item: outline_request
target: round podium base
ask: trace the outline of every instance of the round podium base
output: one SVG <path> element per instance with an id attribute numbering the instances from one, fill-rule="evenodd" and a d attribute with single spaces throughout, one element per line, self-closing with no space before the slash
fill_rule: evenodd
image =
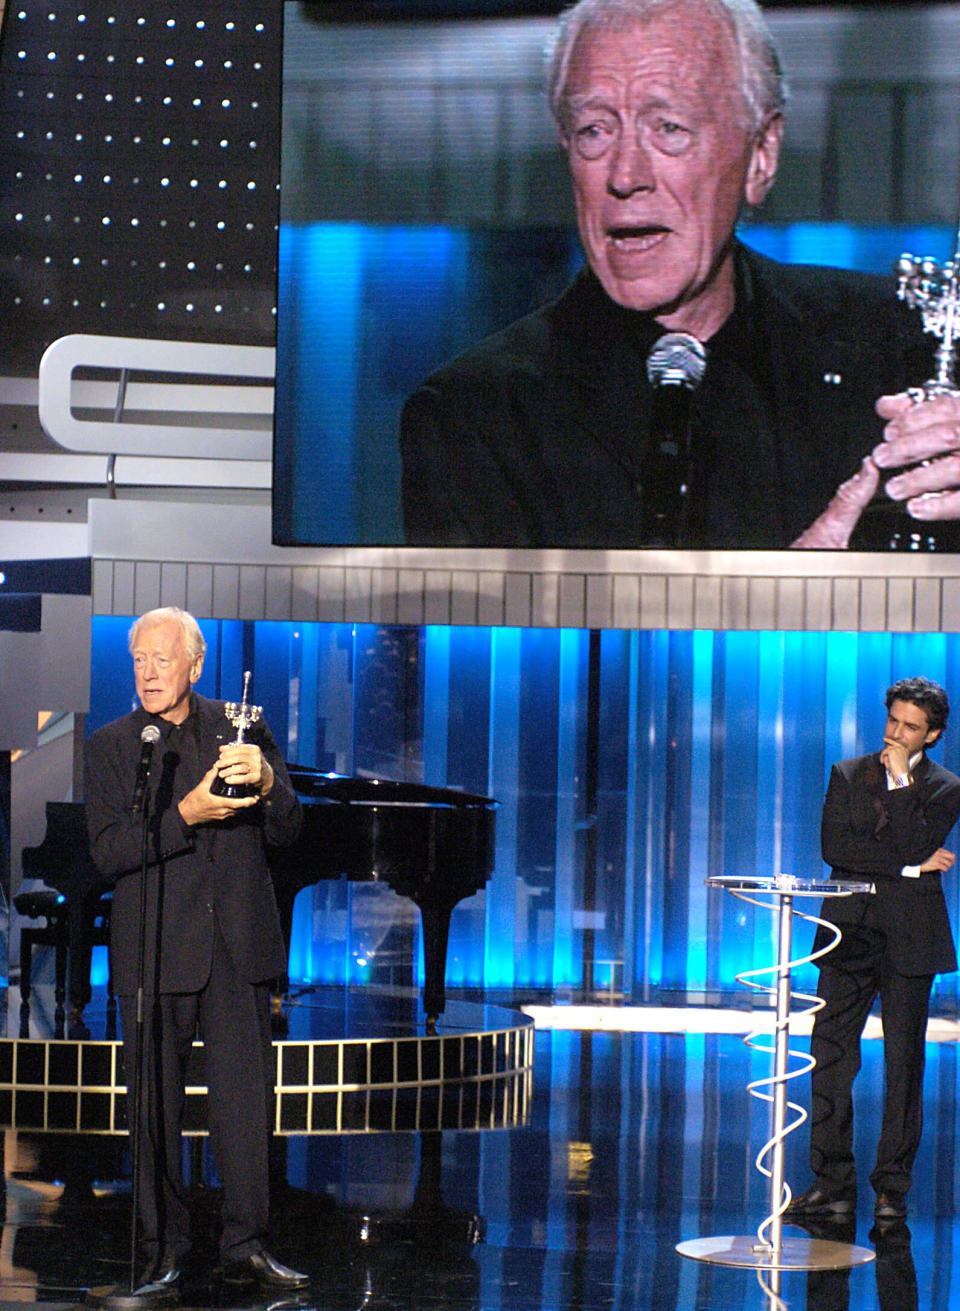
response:
<path id="1" fill-rule="evenodd" d="M 700 1261 L 715 1264 L 756 1269 L 785 1270 L 812 1270 L 845 1269 L 873 1261 L 876 1257 L 873 1250 L 847 1243 L 803 1237 L 783 1237 L 778 1253 L 759 1244 L 756 1234 L 745 1236 L 731 1236 L 709 1237 L 682 1242 L 675 1248 L 681 1255 Z"/>

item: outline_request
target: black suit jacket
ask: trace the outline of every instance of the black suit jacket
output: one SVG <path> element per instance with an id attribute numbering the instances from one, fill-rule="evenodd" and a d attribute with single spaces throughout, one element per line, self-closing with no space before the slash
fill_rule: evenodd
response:
<path id="1" fill-rule="evenodd" d="M 610 301 L 591 272 L 584 270 L 559 300 L 505 329 L 437 371 L 406 402 L 400 428 L 404 522 L 407 542 L 491 546 L 627 548 L 643 546 L 638 460 L 652 394 L 645 372 L 646 354 L 663 327 Z M 747 369 L 755 356 L 767 419 L 761 431 L 739 412 L 710 360 L 696 399 L 704 434 L 692 479 L 697 521 L 679 546 L 766 549 L 785 548 L 820 514 L 835 491 L 881 438 L 882 425 L 873 408 L 878 396 L 920 383 L 932 373 L 932 338 L 924 336 L 919 315 L 897 302 L 892 279 L 818 267 L 782 265 L 737 246 L 737 307 L 752 338 L 743 351 Z M 867 520 L 851 547 L 873 545 Z"/>
<path id="2" fill-rule="evenodd" d="M 219 743 L 234 740 L 237 732 L 225 717 L 222 703 L 193 694 L 191 715 L 195 717 L 197 760 L 188 767 L 166 743 L 167 723 L 140 709 L 101 728 L 88 739 L 85 752 L 85 786 L 88 829 L 93 858 L 101 873 L 116 880 L 111 921 L 111 971 L 118 996 L 137 991 L 142 821 L 130 812 L 143 726 L 154 721 L 164 734 L 154 751 L 149 786 L 151 819 L 149 834 L 145 974 L 146 992 L 192 992 L 206 984 L 216 922 L 238 970 L 250 982 L 260 982 L 285 973 L 287 964 L 266 853 L 267 843 L 282 845 L 294 840 L 300 828 L 300 809 L 283 760 L 266 723 L 258 722 L 246 733 L 247 740 L 257 742 L 274 771 L 275 784 L 266 798 L 227 821 L 187 828 L 176 805 L 217 759 Z"/>
<path id="3" fill-rule="evenodd" d="M 915 879 L 901 876 L 903 866 L 919 865 L 944 844 L 960 813 L 960 779 L 924 755 L 913 770 L 914 784 L 907 788 L 889 790 L 879 752 L 838 762 L 832 767 L 822 818 L 822 852 L 835 878 L 875 882 L 876 893 L 825 899 L 822 915 L 843 930 L 845 938 L 827 964 L 856 949 L 856 925 L 867 923 L 887 935 L 887 949 L 898 972 L 908 975 L 929 974 L 957 969 L 953 937 L 939 873 L 924 873 Z M 825 945 L 825 931 L 819 930 L 816 945 Z"/>

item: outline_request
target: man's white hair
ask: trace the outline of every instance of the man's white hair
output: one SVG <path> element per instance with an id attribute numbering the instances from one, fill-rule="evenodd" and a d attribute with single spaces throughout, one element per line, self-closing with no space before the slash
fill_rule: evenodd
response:
<path id="1" fill-rule="evenodd" d="M 748 119 L 745 125 L 750 131 L 758 131 L 772 115 L 782 112 L 786 98 L 785 82 L 776 46 L 763 14 L 755 0 L 580 0 L 563 13 L 547 52 L 547 88 L 551 110 L 559 125 L 564 128 L 564 97 L 571 54 L 581 32 L 585 29 L 625 30 L 675 7 L 697 7 L 731 28 L 739 54 L 741 91 Z"/>
<path id="2" fill-rule="evenodd" d="M 206 649 L 206 643 L 199 625 L 194 617 L 185 610 L 173 606 L 154 609 L 140 616 L 132 625 L 128 635 L 128 647 L 131 654 L 142 630 L 172 621 L 180 625 L 186 651 L 191 661 L 204 654 Z"/>

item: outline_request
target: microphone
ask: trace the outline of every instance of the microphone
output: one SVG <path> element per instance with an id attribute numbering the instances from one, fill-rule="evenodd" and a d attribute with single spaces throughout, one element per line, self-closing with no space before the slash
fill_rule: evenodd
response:
<path id="1" fill-rule="evenodd" d="M 134 790 L 131 805 L 132 814 L 138 814 L 142 810 L 154 747 L 160 737 L 160 730 L 155 724 L 148 724 L 143 729 L 141 735 L 141 747 Z"/>
<path id="2" fill-rule="evenodd" d="M 692 395 L 703 376 L 706 366 L 706 349 L 697 338 L 683 331 L 663 334 L 654 344 L 647 358 L 647 377 L 653 388 L 649 432 L 641 464 L 644 545 L 671 546 L 676 544 L 687 483 Z"/>

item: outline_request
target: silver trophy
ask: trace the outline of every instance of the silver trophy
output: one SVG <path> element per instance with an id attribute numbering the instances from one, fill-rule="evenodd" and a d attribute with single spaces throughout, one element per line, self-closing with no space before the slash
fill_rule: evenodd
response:
<path id="1" fill-rule="evenodd" d="M 243 744 L 248 729 L 262 717 L 262 707 L 248 704 L 247 698 L 251 671 L 244 671 L 243 689 L 241 702 L 224 702 L 224 714 L 237 731 L 232 743 Z M 250 784 L 227 784 L 218 775 L 214 780 L 210 790 L 215 795 L 237 798 L 251 795 L 257 791 L 256 787 Z"/>
<path id="2" fill-rule="evenodd" d="M 937 368 L 935 377 L 910 390 L 910 395 L 918 402 L 938 395 L 959 393 L 954 380 L 957 338 L 960 331 L 960 228 L 958 228 L 953 259 L 941 266 L 931 257 L 918 258 L 904 253 L 897 262 L 898 297 L 910 307 L 921 310 L 924 330 L 937 337 L 939 342 L 935 355 Z"/>
<path id="3" fill-rule="evenodd" d="M 960 328 L 960 227 L 958 227 L 953 258 L 941 265 L 930 256 L 918 257 L 908 253 L 901 255 L 895 266 L 898 283 L 897 295 L 909 308 L 920 310 L 925 331 L 937 337 L 939 343 L 935 353 L 936 369 L 935 376 L 907 390 L 915 404 L 940 395 L 959 394 L 955 381 L 956 353 Z M 882 544 L 891 550 L 930 551 L 938 549 L 935 530 L 909 518 L 902 506 L 874 502 L 879 512 L 874 518 L 886 538 Z"/>

